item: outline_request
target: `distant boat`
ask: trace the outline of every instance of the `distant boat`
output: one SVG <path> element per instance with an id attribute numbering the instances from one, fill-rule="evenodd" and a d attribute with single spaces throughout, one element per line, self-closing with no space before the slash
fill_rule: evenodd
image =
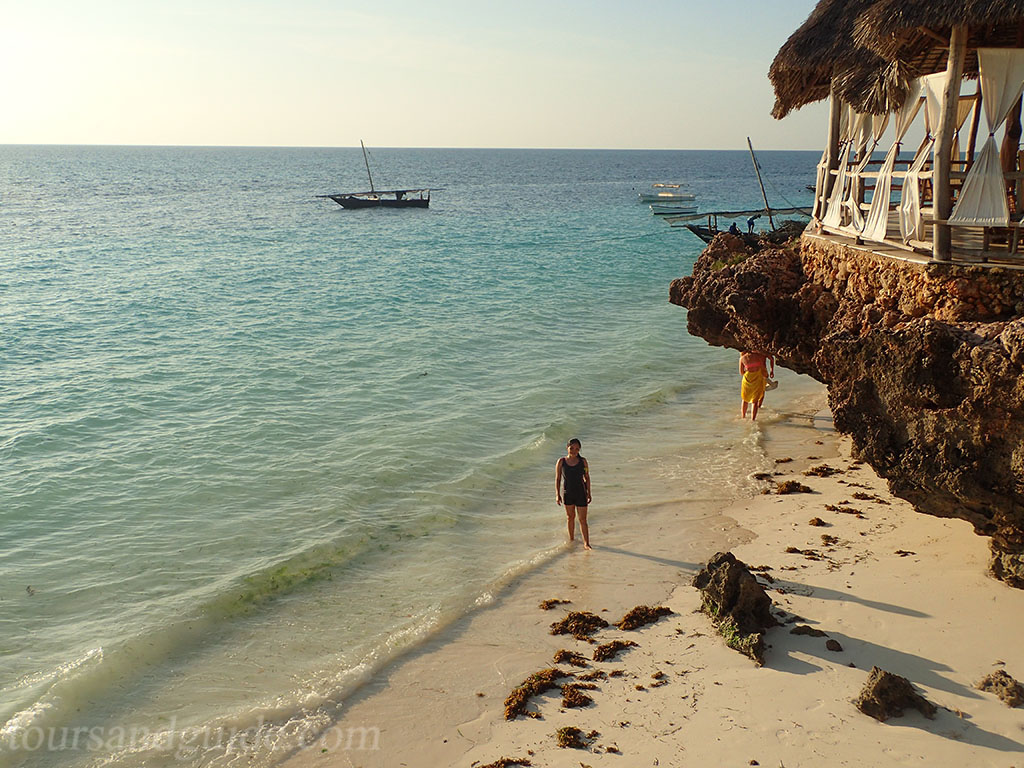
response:
<path id="1" fill-rule="evenodd" d="M 670 226 L 686 228 L 707 244 L 719 233 L 718 218 L 732 219 L 734 226 L 737 219 L 745 222 L 751 230 L 755 220 L 767 215 L 772 232 L 780 231 L 785 233 L 794 228 L 798 222 L 785 222 L 776 227 L 774 216 L 793 215 L 811 217 L 812 213 L 811 209 L 802 207 L 772 208 L 769 204 L 760 172 L 760 168 L 749 137 L 747 143 L 764 202 L 764 208 L 736 211 L 726 211 L 692 212 L 675 215 L 667 215 L 664 219 Z M 745 239 L 755 240 L 756 237 L 752 231 L 745 233 L 740 230 L 740 235 Z M 695 223 L 706 219 L 706 226 Z"/>
<path id="2" fill-rule="evenodd" d="M 718 224 L 719 218 L 743 221 L 764 216 L 780 216 L 793 215 L 811 217 L 811 208 L 794 207 L 790 208 L 766 208 L 732 211 L 716 211 L 675 215 L 667 216 L 664 220 L 673 228 L 686 228 L 706 243 L 710 242 L 719 231 Z M 706 227 L 697 223 L 698 221 L 707 221 Z"/>
<path id="3" fill-rule="evenodd" d="M 356 209 L 377 207 L 400 208 L 425 208 L 429 207 L 431 189 L 427 188 L 419 189 L 379 190 L 375 189 L 365 147 L 362 140 L 360 142 L 371 189 L 367 192 L 340 193 L 320 196 L 328 198 L 347 209 Z"/>
<path id="4" fill-rule="evenodd" d="M 653 203 L 649 206 L 653 214 L 659 216 L 664 216 L 694 213 L 697 211 L 697 202 L 689 203 L 682 201 L 677 203 Z"/>
<path id="5" fill-rule="evenodd" d="M 655 203 L 666 203 L 691 202 L 696 200 L 696 194 L 682 191 L 683 184 L 661 183 L 654 183 L 650 192 L 642 192 L 638 194 L 640 202 Z"/>

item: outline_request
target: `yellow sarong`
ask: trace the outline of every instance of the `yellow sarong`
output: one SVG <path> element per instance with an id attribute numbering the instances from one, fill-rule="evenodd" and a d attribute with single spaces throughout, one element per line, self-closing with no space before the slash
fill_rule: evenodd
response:
<path id="1" fill-rule="evenodd" d="M 765 368 L 759 368 L 746 371 L 743 375 L 741 389 L 741 397 L 744 402 L 751 403 L 755 403 L 759 401 L 764 397 L 767 380 L 767 374 Z"/>

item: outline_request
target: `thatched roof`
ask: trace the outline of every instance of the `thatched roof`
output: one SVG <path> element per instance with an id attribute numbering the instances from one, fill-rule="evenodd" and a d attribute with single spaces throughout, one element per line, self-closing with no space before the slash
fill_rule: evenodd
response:
<path id="1" fill-rule="evenodd" d="M 782 46 L 768 73 L 777 93 L 773 115 L 779 119 L 793 109 L 827 97 L 833 78 L 838 94 L 860 111 L 878 114 L 895 109 L 903 102 L 910 79 L 946 69 L 950 31 L 955 24 L 969 27 L 968 52 L 963 71 L 967 77 L 977 76 L 977 47 L 1024 46 L 1024 0 L 835 0 L 821 0 L 805 23 Z"/>
<path id="2" fill-rule="evenodd" d="M 878 66 L 884 63 L 878 55 L 856 44 L 853 33 L 856 20 L 876 0 L 821 0 L 804 23 L 790 37 L 779 51 L 769 70 L 769 76 L 776 93 L 776 101 L 772 114 L 780 120 L 788 111 L 828 97 L 834 70 L 851 67 L 857 62 L 867 60 Z"/>
<path id="3" fill-rule="evenodd" d="M 948 43 L 953 25 L 965 25 L 968 29 L 968 53 L 964 67 L 965 74 L 972 76 L 978 73 L 976 49 L 980 47 L 1016 47 L 1024 44 L 1024 38 L 1018 32 L 1024 19 L 1024 0 L 961 0 L 957 2 L 937 2 L 933 0 L 876 0 L 872 7 L 862 14 L 855 24 L 854 35 L 858 43 L 887 59 L 900 58 L 922 75 L 946 70 L 948 55 Z"/>

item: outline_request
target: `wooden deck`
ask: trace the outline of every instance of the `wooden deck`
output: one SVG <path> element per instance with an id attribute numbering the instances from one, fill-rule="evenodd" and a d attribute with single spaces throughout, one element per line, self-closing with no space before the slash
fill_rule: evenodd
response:
<path id="1" fill-rule="evenodd" d="M 986 234 L 985 228 L 954 226 L 951 230 L 952 263 L 968 265 L 1024 270 L 1024 252 L 1011 252 L 1014 238 L 1011 230 L 990 228 Z M 815 232 L 812 224 L 803 235 L 809 238 L 817 238 L 840 243 L 851 249 L 860 250 L 893 259 L 925 264 L 932 261 L 932 236 L 933 224 L 926 220 L 924 230 L 925 240 L 919 241 L 913 240 L 908 244 L 903 243 L 899 233 L 898 213 L 894 210 L 889 213 L 889 238 L 882 242 L 863 240 L 846 231 L 823 227 L 820 233 Z M 1024 249 L 1024 237 L 1018 247 Z"/>

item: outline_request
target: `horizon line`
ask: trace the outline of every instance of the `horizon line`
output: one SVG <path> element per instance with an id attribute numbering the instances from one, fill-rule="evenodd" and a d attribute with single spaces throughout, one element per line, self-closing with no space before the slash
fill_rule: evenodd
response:
<path id="1" fill-rule="evenodd" d="M 187 148 L 210 149 L 359 149 L 358 147 L 341 145 L 267 144 L 159 144 L 137 143 L 68 143 L 46 142 L 39 143 L 3 142 L 0 147 L 96 147 L 119 148 Z M 746 147 L 728 148 L 694 147 L 688 148 L 624 147 L 588 147 L 456 146 L 397 146 L 373 145 L 375 150 L 413 149 L 420 150 L 524 150 L 551 151 L 611 151 L 636 152 L 725 151 L 749 151 Z M 820 151 L 821 147 L 794 149 L 780 149 L 764 147 L 756 151 L 801 152 Z"/>

